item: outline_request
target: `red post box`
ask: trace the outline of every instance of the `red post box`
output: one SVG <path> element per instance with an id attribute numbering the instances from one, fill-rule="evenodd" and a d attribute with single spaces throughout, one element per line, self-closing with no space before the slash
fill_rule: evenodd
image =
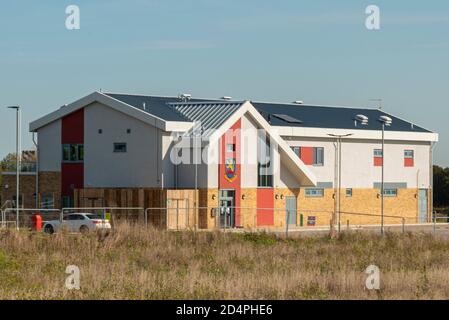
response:
<path id="1" fill-rule="evenodd" d="M 33 214 L 32 217 L 32 230 L 40 232 L 42 229 L 42 216 L 38 214 Z"/>

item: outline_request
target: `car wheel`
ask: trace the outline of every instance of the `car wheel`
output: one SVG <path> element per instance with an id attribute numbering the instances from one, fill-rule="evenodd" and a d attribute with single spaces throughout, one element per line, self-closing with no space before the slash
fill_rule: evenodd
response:
<path id="1" fill-rule="evenodd" d="M 52 225 L 46 225 L 44 228 L 44 232 L 48 234 L 52 234 L 54 233 L 54 229 Z"/>
<path id="2" fill-rule="evenodd" d="M 80 233 L 84 234 L 88 232 L 89 230 L 89 229 L 86 225 L 82 225 L 84 226 L 81 226 L 79 232 L 80 230 Z"/>

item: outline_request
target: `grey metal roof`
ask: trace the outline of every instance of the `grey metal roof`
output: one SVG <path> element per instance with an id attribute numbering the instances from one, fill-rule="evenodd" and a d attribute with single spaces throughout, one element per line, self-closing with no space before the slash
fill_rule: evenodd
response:
<path id="1" fill-rule="evenodd" d="M 378 120 L 381 115 L 387 115 L 393 119 L 393 124 L 385 129 L 389 131 L 422 132 L 432 132 L 426 129 L 377 109 L 322 106 L 258 102 L 250 102 L 269 123 L 274 126 L 304 127 L 373 130 L 381 130 L 381 125 Z M 187 122 L 200 121 L 204 131 L 217 128 L 242 105 L 241 101 L 227 101 L 216 99 L 199 99 L 193 98 L 186 102 L 181 102 L 178 97 L 165 97 L 110 93 L 103 93 L 109 96 L 167 121 L 176 121 Z M 369 118 L 368 125 L 355 124 L 354 117 L 359 114 L 363 114 Z M 300 121 L 290 121 L 296 119 Z M 145 102 L 145 110 L 143 107 Z"/>
<path id="2" fill-rule="evenodd" d="M 139 95 L 125 94 L 107 93 L 102 93 L 104 94 L 118 100 L 123 102 L 148 113 L 160 118 L 166 121 L 172 121 L 189 122 L 192 121 L 182 115 L 182 113 L 176 112 L 168 106 L 168 103 L 180 102 L 180 99 L 177 97 L 149 96 Z M 191 99 L 192 102 L 199 101 L 206 101 L 203 99 Z"/>
<path id="3" fill-rule="evenodd" d="M 210 102 L 199 102 L 177 103 L 169 103 L 168 105 L 183 116 L 193 122 L 197 122 L 201 128 L 202 132 L 205 133 L 218 128 L 235 112 L 239 109 L 243 102 L 208 101 Z"/>
<path id="4" fill-rule="evenodd" d="M 376 130 L 381 129 L 381 124 L 378 120 L 381 115 L 386 115 L 393 119 L 392 125 L 386 128 L 387 131 L 425 132 L 432 132 L 428 130 L 413 124 L 412 123 L 386 113 L 379 109 L 359 108 L 338 107 L 289 104 L 284 104 L 260 102 L 250 102 L 271 125 L 276 126 L 305 127 L 347 129 Z M 354 119 L 357 114 L 363 114 L 369 118 L 368 125 L 361 125 L 359 122 L 356 127 Z M 301 123 L 292 123 L 275 116 L 275 114 L 284 114 L 301 121 Z"/>

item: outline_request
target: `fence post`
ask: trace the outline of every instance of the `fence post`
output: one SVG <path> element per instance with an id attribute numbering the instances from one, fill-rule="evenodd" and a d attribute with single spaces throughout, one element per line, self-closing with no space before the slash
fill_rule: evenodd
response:
<path id="1" fill-rule="evenodd" d="M 349 218 L 347 221 L 347 229 L 349 232 Z"/>
<path id="2" fill-rule="evenodd" d="M 402 231 L 403 235 L 405 232 L 405 219 L 406 218 L 402 217 Z"/>
<path id="3" fill-rule="evenodd" d="M 436 233 L 436 216 L 437 215 L 433 214 L 433 228 L 434 236 Z"/>
<path id="4" fill-rule="evenodd" d="M 145 226 L 147 229 L 148 225 L 148 209 L 150 208 L 146 208 L 144 212 L 144 218 Z"/>

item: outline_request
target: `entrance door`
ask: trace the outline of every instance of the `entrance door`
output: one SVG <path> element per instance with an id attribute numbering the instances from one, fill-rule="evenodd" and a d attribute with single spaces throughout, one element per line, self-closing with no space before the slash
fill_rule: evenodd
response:
<path id="1" fill-rule="evenodd" d="M 235 225 L 235 190 L 220 190 L 219 211 L 219 224 L 220 228 L 233 228 Z"/>
<path id="2" fill-rule="evenodd" d="M 428 189 L 419 189 L 418 196 L 418 222 L 421 223 L 426 223 L 428 220 L 427 214 L 428 212 L 427 190 Z"/>
<path id="3" fill-rule="evenodd" d="M 167 199 L 167 226 L 169 230 L 175 230 L 186 229 L 191 227 L 190 211 L 188 199 Z"/>
<path id="4" fill-rule="evenodd" d="M 286 197 L 286 220 L 289 225 L 297 225 L 297 202 L 296 197 L 288 196 L 290 197 Z"/>

